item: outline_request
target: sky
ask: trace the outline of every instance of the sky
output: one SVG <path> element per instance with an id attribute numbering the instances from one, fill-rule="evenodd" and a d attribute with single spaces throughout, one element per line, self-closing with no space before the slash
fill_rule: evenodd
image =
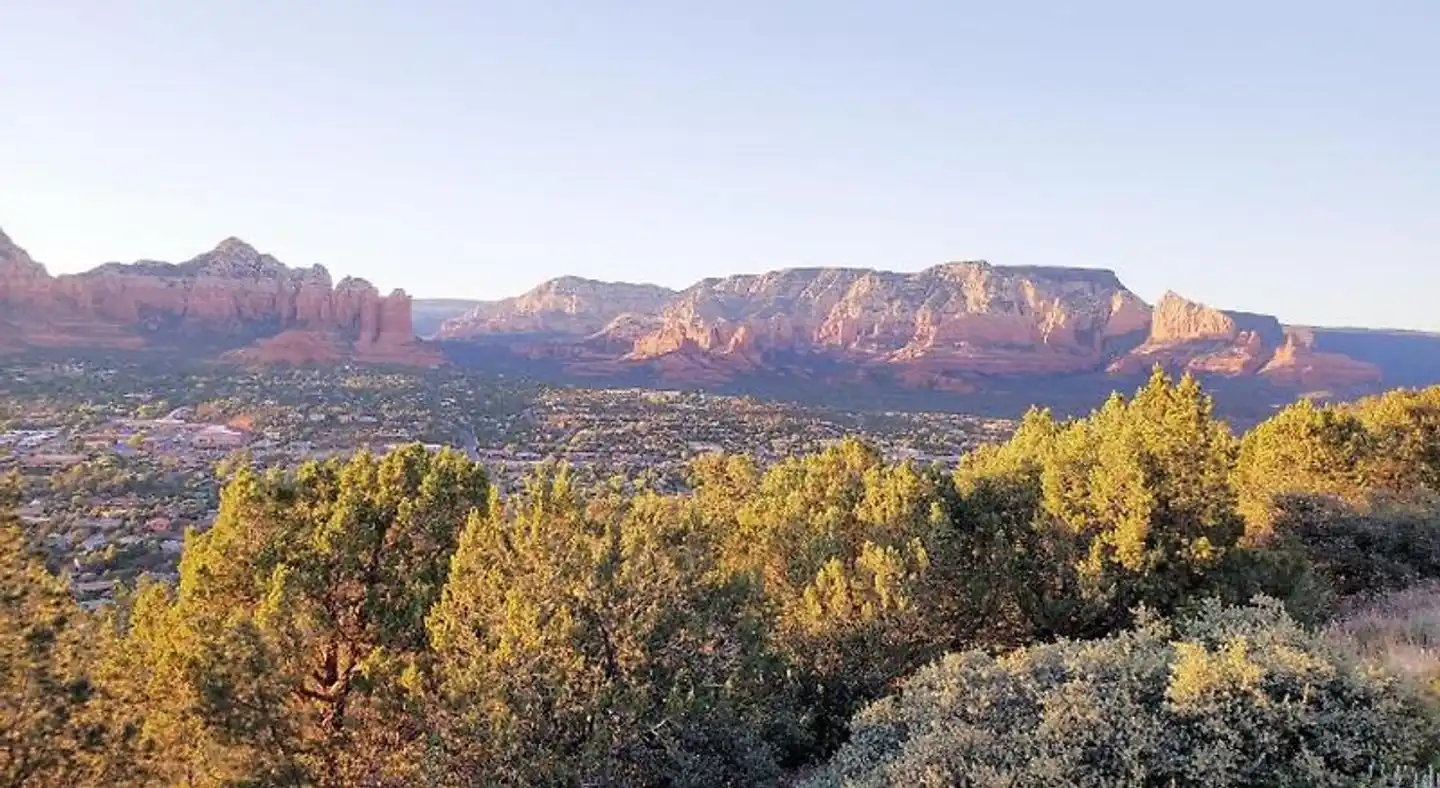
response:
<path id="1" fill-rule="evenodd" d="M 235 235 L 293 265 L 320 264 L 422 297 L 502 298 L 562 274 L 683 286 L 703 277 L 814 265 L 916 270 L 950 260 L 1108 268 L 1149 301 L 1169 290 L 1224 308 L 1270 312 L 1290 323 L 1440 329 L 1440 3 L 1435 0 L 1212 0 L 1208 2 L 811 0 L 514 0 L 0 0 L 0 227 L 54 272 L 76 272 L 110 260 L 187 259 Z"/>

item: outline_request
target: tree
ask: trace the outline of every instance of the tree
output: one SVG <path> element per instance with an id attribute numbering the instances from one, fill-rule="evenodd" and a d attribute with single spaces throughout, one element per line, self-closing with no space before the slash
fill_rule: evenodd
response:
<path id="1" fill-rule="evenodd" d="M 1397 390 L 1350 405 L 1319 407 L 1305 399 L 1288 407 L 1245 435 L 1235 472 L 1235 482 L 1251 543 L 1263 544 L 1272 534 L 1276 519 L 1287 498 L 1331 498 L 1362 507 L 1374 496 L 1404 499 L 1440 494 L 1440 387 L 1419 391 Z"/>
<path id="2" fill-rule="evenodd" d="M 425 616 L 439 597 L 462 524 L 489 500 L 485 472 L 456 451 L 430 454 L 416 443 L 379 458 L 362 452 L 349 459 L 307 464 L 291 475 L 238 469 L 223 491 L 219 517 L 210 532 L 188 538 L 175 595 L 155 587 L 142 592 L 114 651 L 112 692 L 144 705 L 144 746 L 180 756 L 157 765 L 166 780 L 205 785 L 252 782 L 333 786 L 407 784 L 419 762 L 413 752 L 420 729 L 402 678 L 426 649 Z"/>
<path id="3" fill-rule="evenodd" d="M 65 585 L 27 553 L 24 536 L 10 515 L 0 516 L 0 786 L 72 786 L 88 781 L 86 758 L 102 750 L 103 738 L 86 714 L 92 691 L 87 674 L 91 632 L 85 614 L 76 606 Z M 15 479 L 0 480 L 0 512 L 9 512 L 15 501 Z"/>
<path id="4" fill-rule="evenodd" d="M 1341 598 L 1401 589 L 1440 578 L 1440 507 L 1432 500 L 1419 504 L 1378 499 L 1354 505 L 1326 497 L 1287 496 L 1280 502 L 1275 516 L 1271 552 L 1291 554 L 1326 583 L 1329 591 Z"/>
<path id="5" fill-rule="evenodd" d="M 972 633 L 977 611 L 969 602 L 957 544 L 949 518 L 949 482 L 942 475 L 909 463 L 886 464 L 877 452 L 857 440 L 845 440 L 816 455 L 782 460 L 757 480 L 733 461 L 723 464 L 730 472 L 719 476 L 720 490 L 710 488 L 718 474 L 707 474 L 694 496 L 703 517 L 721 516 L 710 528 L 724 535 L 721 558 L 728 570 L 756 577 L 775 618 L 777 641 L 795 670 L 791 689 L 808 722 L 806 737 L 792 745 L 798 753 L 826 753 L 843 739 L 845 722 L 858 706 L 882 694 L 893 681 Z"/>
<path id="6" fill-rule="evenodd" d="M 776 761 L 766 730 L 784 723 L 764 699 L 777 680 L 777 664 L 766 652 L 765 633 L 749 583 L 718 570 L 712 536 L 672 500 L 647 492 L 629 500 L 615 494 L 585 504 L 564 469 L 541 469 L 517 499 L 471 518 L 454 558 L 444 596 L 428 620 L 439 678 L 442 774 L 430 774 L 431 783 L 447 785 L 584 785 L 689 786 L 766 784 L 777 776 Z"/>
<path id="7" fill-rule="evenodd" d="M 1213 404 L 1192 377 L 1173 384 L 1160 369 L 1129 402 L 1117 394 L 1087 418 L 1057 423 L 1044 411 L 1030 414 L 1009 444 L 975 453 L 962 463 L 955 480 L 961 496 L 959 528 L 992 549 L 1003 541 L 983 535 L 986 528 L 1000 528 L 1015 542 L 1018 566 L 1009 583 L 1016 607 L 1039 635 L 1101 635 L 1124 626 L 1132 608 L 1142 603 L 1163 611 L 1172 610 L 1208 584 L 1244 531 L 1231 481 L 1236 445 L 1226 426 L 1212 418 Z"/>
<path id="8" fill-rule="evenodd" d="M 1241 511 L 1247 521 L 1247 542 L 1263 545 L 1273 534 L 1273 527 L 1284 498 L 1296 496 L 1331 496 L 1351 502 L 1361 500 L 1365 494 L 1364 464 L 1374 453 L 1373 440 L 1360 420 L 1351 412 L 1317 406 L 1309 400 L 1300 400 L 1251 430 L 1242 441 L 1234 476 Z"/>
<path id="9" fill-rule="evenodd" d="M 1397 390 L 1364 400 L 1354 407 L 1354 411 L 1371 437 L 1375 449 L 1364 469 L 1364 480 L 1369 487 L 1405 494 L 1418 490 L 1440 494 L 1440 386 L 1422 390 Z"/>

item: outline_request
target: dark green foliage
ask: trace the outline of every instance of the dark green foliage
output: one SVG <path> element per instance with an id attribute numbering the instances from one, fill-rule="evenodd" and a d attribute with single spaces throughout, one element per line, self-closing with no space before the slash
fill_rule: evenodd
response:
<path id="1" fill-rule="evenodd" d="M 1344 596 L 1395 590 L 1440 577 L 1440 505 L 1405 504 L 1375 500 L 1357 507 L 1336 499 L 1294 496 L 1277 502 L 1273 542 L 1275 549 L 1290 552 L 1328 581 L 1334 593 Z"/>

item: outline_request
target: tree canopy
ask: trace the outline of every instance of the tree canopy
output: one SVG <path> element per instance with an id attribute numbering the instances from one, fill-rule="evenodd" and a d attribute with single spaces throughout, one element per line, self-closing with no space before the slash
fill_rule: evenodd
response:
<path id="1" fill-rule="evenodd" d="M 214 526 L 187 536 L 176 585 L 142 581 L 105 613 L 84 614 L 8 517 L 0 527 L 0 786 L 638 786 L 781 785 L 813 772 L 813 785 L 958 784 L 1350 785 L 1368 770 L 1422 767 L 1437 757 L 1435 692 L 1316 635 L 1311 628 L 1347 600 L 1440 579 L 1440 390 L 1395 393 L 1340 406 L 1299 402 L 1242 436 L 1232 435 L 1197 382 L 1156 373 L 1133 397 L 1114 396 L 1084 419 L 1031 411 L 1009 441 L 970 453 L 953 469 L 890 460 L 855 439 L 762 467 L 751 457 L 707 454 L 692 463 L 687 490 L 665 493 L 624 480 L 588 484 L 564 465 L 541 464 L 522 490 L 503 496 L 465 455 L 416 445 L 268 471 L 229 467 Z"/>

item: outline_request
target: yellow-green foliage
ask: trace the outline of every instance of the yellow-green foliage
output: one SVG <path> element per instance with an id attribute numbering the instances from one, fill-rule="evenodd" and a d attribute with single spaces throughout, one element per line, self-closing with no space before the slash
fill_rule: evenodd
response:
<path id="1" fill-rule="evenodd" d="M 1211 603 L 1192 621 L 1175 625 L 1146 620 L 1137 630 L 1093 642 L 1066 642 L 1023 649 L 998 658 L 976 651 L 953 655 L 913 676 L 897 694 L 870 707 L 856 717 L 850 742 L 810 786 L 1011 786 L 1016 785 L 1357 786 L 1378 773 L 1422 765 L 1431 745 L 1431 712 L 1403 683 L 1371 669 L 1292 622 L 1277 603 L 1264 602 L 1253 608 L 1227 608 Z"/>
<path id="2" fill-rule="evenodd" d="M 1273 535 L 1273 527 L 1288 498 L 1332 498 L 1355 505 L 1378 493 L 1391 497 L 1440 492 L 1440 387 L 1419 391 L 1399 390 L 1348 405 L 1321 407 L 1303 399 L 1246 434 L 1233 477 L 1252 542 L 1263 543 Z"/>
<path id="3" fill-rule="evenodd" d="M 1424 746 L 1426 710 L 1394 680 L 1343 658 L 1271 606 L 1228 613 L 1209 603 L 1194 624 L 1131 626 L 1138 606 L 1181 619 L 1204 598 L 1243 601 L 1265 591 L 1311 622 L 1337 598 L 1440 578 L 1440 390 L 1400 392 L 1342 407 L 1292 406 L 1237 442 L 1193 379 L 1172 382 L 1159 372 L 1131 399 L 1115 396 L 1087 418 L 1061 421 L 1040 410 L 1027 415 L 1012 440 L 968 455 L 955 473 L 885 459 L 855 440 L 761 470 L 751 458 L 715 455 L 694 462 L 690 492 L 620 494 L 625 485 L 578 490 L 564 469 L 542 468 L 523 493 L 501 501 L 478 466 L 451 451 L 431 454 L 418 446 L 305 466 L 290 474 L 234 472 L 212 530 L 187 538 L 178 589 L 147 585 L 121 595 L 113 615 L 81 616 L 60 582 L 27 557 L 20 531 L 0 523 L 0 726 L 0 773 L 10 785 L 260 786 L 768 785 L 852 742 L 821 783 L 887 784 L 1352 785 L 1362 770 L 1413 767 Z"/>
<path id="4" fill-rule="evenodd" d="M 89 622 L 72 600 L 64 584 L 46 572 L 43 566 L 27 554 L 23 534 L 7 514 L 13 501 L 13 480 L 0 478 L 0 786 L 64 786 L 81 784 L 100 777 L 94 757 L 103 754 L 104 741 L 89 715 L 93 690 L 88 679 L 91 636 Z"/>
<path id="5" fill-rule="evenodd" d="M 765 700 L 782 676 L 766 651 L 765 636 L 749 584 L 717 572 L 712 535 L 672 500 L 646 493 L 632 500 L 600 500 L 586 507 L 563 472 L 540 472 L 523 496 L 470 519 L 452 563 L 447 589 L 428 620 L 441 689 L 444 732 L 437 740 L 437 771 L 427 777 L 436 784 L 537 785 L 646 785 L 699 786 L 764 783 L 777 777 L 777 762 L 763 735 L 785 712 Z"/>
<path id="6" fill-rule="evenodd" d="M 1422 390 L 1398 390 L 1362 401 L 1353 408 L 1372 439 L 1374 451 L 1367 464 L 1365 479 L 1367 486 L 1406 494 L 1417 489 L 1440 492 L 1440 386 Z"/>
<path id="7" fill-rule="evenodd" d="M 176 594 L 155 586 L 141 590 L 126 625 L 109 652 L 101 688 L 144 709 L 139 748 L 156 756 L 148 765 L 156 782 L 195 785 L 270 784 L 355 785 L 363 779 L 406 781 L 419 763 L 401 675 L 426 650 L 425 616 L 439 597 L 466 513 L 485 507 L 489 491 L 484 472 L 456 452 L 430 454 L 416 444 L 377 458 L 363 452 L 350 459 L 303 465 L 293 477 L 240 471 L 224 490 L 220 516 L 211 531 L 188 538 Z"/>
<path id="8" fill-rule="evenodd" d="M 724 571 L 754 577 L 763 589 L 765 608 L 775 623 L 775 645 L 793 667 L 791 689 L 801 700 L 809 741 L 790 745 L 811 751 L 831 748 L 843 735 L 844 722 L 860 704 L 883 693 L 889 683 L 951 645 L 962 630 L 968 636 L 977 612 L 962 603 L 964 585 L 954 573 L 961 568 L 960 550 L 950 523 L 945 478 L 909 463 L 887 464 L 873 449 L 849 439 L 815 455 L 784 460 L 758 477 L 743 464 L 721 458 L 708 458 L 696 468 L 697 489 L 691 508 L 723 537 L 719 547 Z M 749 489 L 735 483 L 749 479 Z"/>
<path id="9" fill-rule="evenodd" d="M 1235 474 L 1235 483 L 1243 512 L 1251 529 L 1251 541 L 1260 542 L 1269 537 L 1281 496 L 1312 495 L 1334 496 L 1344 500 L 1359 500 L 1364 490 L 1361 462 L 1371 451 L 1369 438 L 1362 423 L 1351 413 L 1317 406 L 1308 400 L 1302 400 L 1253 429 L 1244 438 Z"/>
<path id="10" fill-rule="evenodd" d="M 1028 584 L 1038 574 L 1048 580 L 1016 591 L 1020 612 L 1041 632 L 1082 634 L 1113 627 L 1137 603 L 1170 609 L 1207 582 L 1243 531 L 1230 478 L 1237 444 L 1223 424 L 1211 418 L 1212 402 L 1189 377 L 1175 386 L 1158 370 L 1147 385 L 1128 401 L 1116 395 L 1090 417 L 1058 424 L 1044 412 L 1029 413 L 1011 443 L 977 452 L 965 459 L 955 477 L 964 512 L 980 528 L 1001 528 L 1021 550 L 1016 576 Z"/>

